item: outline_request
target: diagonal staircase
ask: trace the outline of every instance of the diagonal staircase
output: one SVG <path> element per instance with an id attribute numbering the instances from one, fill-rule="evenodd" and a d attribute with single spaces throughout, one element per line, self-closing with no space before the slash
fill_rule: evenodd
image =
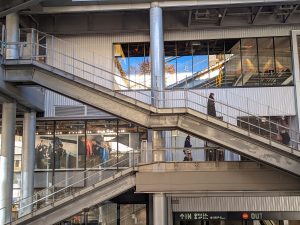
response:
<path id="1" fill-rule="evenodd" d="M 39 192 L 29 198 L 23 199 L 13 204 L 20 205 L 19 214 L 19 218 L 11 221 L 5 224 L 43 225 L 56 223 L 66 218 L 70 217 L 86 208 L 91 207 L 113 198 L 121 194 L 134 187 L 135 187 L 135 175 L 134 162 L 130 162 L 131 160 L 128 154 L 127 157 L 123 157 L 115 163 L 116 159 L 112 159 L 93 168 L 89 169 L 71 177 L 65 181 L 65 180 Z M 84 188 L 79 189 L 77 185 L 83 185 Z"/>
<path id="2" fill-rule="evenodd" d="M 292 133 L 292 145 L 294 148 L 283 145 L 273 140 L 272 136 L 276 135 L 271 130 L 252 124 L 248 121 L 243 121 L 247 126 L 247 130 L 238 127 L 238 117 L 256 117 L 244 111 L 217 101 L 216 104 L 221 106 L 218 114 L 223 120 L 211 117 L 206 114 L 206 106 L 207 98 L 190 90 L 184 90 L 178 98 L 167 92 L 157 94 L 157 96 L 163 94 L 166 98 L 162 101 L 151 97 L 148 92 L 142 91 L 128 92 L 114 91 L 110 88 L 117 84 L 112 78 L 112 74 L 109 72 L 97 67 L 94 68 L 95 74 L 84 70 L 80 71 L 80 75 L 76 75 L 48 64 L 38 61 L 35 57 L 30 59 L 10 60 L 6 60 L 4 64 L 6 71 L 4 78 L 6 82 L 14 83 L 19 85 L 32 84 L 37 84 L 71 98 L 146 127 L 156 129 L 179 129 L 247 156 L 256 160 L 276 167 L 300 176 L 300 164 L 298 146 L 299 133 Z M 268 136 L 260 136 L 251 132 L 251 128 L 258 128 L 265 132 Z M 146 103 L 156 101 L 162 107 L 155 107 Z M 83 68 L 87 67 L 86 63 L 82 62 Z M 139 98 L 144 99 L 144 102 L 136 99 Z M 198 99 L 197 103 L 190 99 Z M 78 60 L 73 64 L 79 64 Z"/>

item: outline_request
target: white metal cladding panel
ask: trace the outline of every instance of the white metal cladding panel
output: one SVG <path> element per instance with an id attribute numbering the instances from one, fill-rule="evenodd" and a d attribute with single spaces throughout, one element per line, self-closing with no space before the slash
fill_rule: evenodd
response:
<path id="1" fill-rule="evenodd" d="M 54 92 L 47 90 L 46 89 L 45 96 L 45 117 L 54 117 L 55 115 L 55 106 L 60 105 L 60 106 L 65 105 L 63 106 L 73 105 L 71 106 L 78 105 L 82 105 L 82 104 L 71 99 L 63 96 Z"/>
<path id="2" fill-rule="evenodd" d="M 176 40 L 185 40 L 208 39 L 213 39 L 236 38 L 255 37 L 278 36 L 289 36 L 291 30 L 300 30 L 300 25 L 296 24 L 297 25 L 275 25 L 248 27 L 234 27 L 219 29 L 221 28 L 211 29 L 204 29 L 198 30 L 194 29 L 178 31 L 166 31 L 164 35 L 165 41 Z"/>
<path id="3" fill-rule="evenodd" d="M 269 116 L 296 115 L 295 107 L 294 94 L 294 87 L 275 87 L 253 88 L 239 88 L 217 89 L 204 89 L 192 90 L 204 96 L 209 96 L 209 93 L 215 93 L 215 100 L 225 104 L 223 105 L 216 103 L 216 107 L 217 111 L 229 115 L 243 116 L 244 114 L 237 110 L 247 111 L 254 115 L 265 116 Z M 202 99 L 200 104 L 206 106 L 205 100 Z M 195 96 L 191 98 L 191 101 L 196 101 Z M 235 106 L 234 108 L 226 107 L 225 105 Z"/>
<path id="4" fill-rule="evenodd" d="M 143 91 L 120 91 L 120 93 L 143 102 L 147 104 L 151 104 L 151 91 L 146 91 L 147 90 Z"/>
<path id="5" fill-rule="evenodd" d="M 226 115 L 234 117 L 248 115 L 242 112 L 244 111 L 254 115 L 265 116 L 275 116 L 290 115 L 292 116 L 296 114 L 295 110 L 294 87 L 275 87 L 253 88 L 234 88 L 222 89 L 224 88 L 216 89 L 193 89 L 187 92 L 180 90 L 167 91 L 165 95 L 166 103 L 166 107 L 183 107 L 187 106 L 200 112 L 206 113 L 207 99 L 210 93 L 215 93 L 215 100 L 220 102 L 223 104 L 216 103 L 216 109 L 220 117 Z M 234 106 L 229 108 L 225 105 Z"/>
<path id="6" fill-rule="evenodd" d="M 210 196 L 205 196 L 201 197 L 172 197 L 172 206 L 173 212 L 204 211 L 267 211 L 300 211 L 300 196 L 273 196 L 263 197 L 254 196 L 248 197 L 242 196 L 238 197 L 234 196 L 230 197 L 217 196 L 208 197 Z M 174 202 L 178 202 L 178 204 L 174 204 Z"/>
<path id="7" fill-rule="evenodd" d="M 60 107 L 64 106 L 65 108 L 69 106 L 81 106 L 86 107 L 86 112 L 85 116 L 92 116 L 111 117 L 111 115 L 107 113 L 97 109 L 89 106 L 85 106 L 85 105 L 79 102 L 73 100 L 51 91 L 47 90 L 46 89 L 45 96 L 45 117 L 55 117 L 55 108 L 56 106 L 60 106 Z"/>

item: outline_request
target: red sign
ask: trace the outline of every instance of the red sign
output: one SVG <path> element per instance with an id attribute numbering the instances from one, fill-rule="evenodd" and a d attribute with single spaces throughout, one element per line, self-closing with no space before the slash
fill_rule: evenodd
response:
<path id="1" fill-rule="evenodd" d="M 249 219 L 249 214 L 245 212 L 243 213 L 242 214 L 242 219 L 247 220 Z"/>

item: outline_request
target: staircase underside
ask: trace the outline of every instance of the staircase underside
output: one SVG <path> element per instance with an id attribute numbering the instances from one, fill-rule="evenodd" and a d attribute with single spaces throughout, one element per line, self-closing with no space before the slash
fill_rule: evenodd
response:
<path id="1" fill-rule="evenodd" d="M 258 161 L 262 162 L 289 172 L 293 174 L 300 175 L 300 152 L 252 133 L 230 124 L 197 111 L 187 108 L 170 108 L 158 109 L 154 107 L 107 88 L 55 68 L 35 61 L 21 60 L 10 60 L 5 62 L 5 81 L 17 84 L 22 84 L 35 83 L 53 91 L 68 97 L 102 110 L 119 117 L 148 128 L 165 130 L 166 129 L 179 129 L 190 134 L 217 144 Z"/>
<path id="2" fill-rule="evenodd" d="M 121 172 L 120 172 L 114 176 L 106 179 L 102 181 L 73 194 L 58 201 L 53 204 L 47 206 L 38 210 L 19 219 L 9 224 L 18 225 L 51 225 L 58 222 L 70 217 L 77 213 L 81 212 L 83 209 L 92 207 L 103 202 L 111 199 L 127 191 L 135 186 L 135 175 L 133 170 L 134 169 L 130 168 Z"/>

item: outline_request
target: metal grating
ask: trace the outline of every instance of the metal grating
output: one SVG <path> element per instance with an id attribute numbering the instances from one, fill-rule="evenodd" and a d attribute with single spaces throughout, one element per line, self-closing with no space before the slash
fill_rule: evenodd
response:
<path id="1" fill-rule="evenodd" d="M 81 105 L 83 106 L 55 106 L 55 116 L 58 117 L 76 116 L 85 116 L 85 106 Z"/>

